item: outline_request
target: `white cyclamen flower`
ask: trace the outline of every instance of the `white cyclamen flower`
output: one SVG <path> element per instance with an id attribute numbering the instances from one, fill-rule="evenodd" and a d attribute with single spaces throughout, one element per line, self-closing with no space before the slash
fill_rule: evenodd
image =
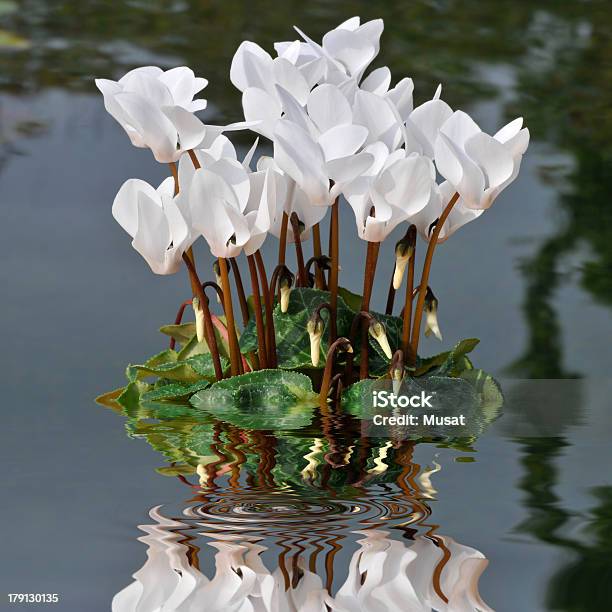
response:
<path id="1" fill-rule="evenodd" d="M 151 149 L 156 160 L 163 163 L 173 162 L 180 158 L 183 152 L 199 145 L 205 136 L 206 127 L 193 113 L 206 107 L 206 100 L 192 98 L 208 84 L 206 79 L 195 77 L 193 71 L 186 67 L 178 67 L 164 72 L 160 67 L 148 66 L 131 70 L 117 82 L 105 79 L 96 79 L 96 85 L 104 96 L 105 107 L 124 129 L 135 146 Z"/>
<path id="2" fill-rule="evenodd" d="M 145 259 L 155 274 L 173 274 L 180 268 L 183 253 L 188 249 L 192 242 L 188 225 L 173 196 L 174 183 L 172 178 L 168 178 L 156 189 L 141 179 L 130 179 L 123 184 L 114 200 L 112 211 L 114 218 L 133 239 L 132 245 Z"/>
<path id="3" fill-rule="evenodd" d="M 240 46 L 233 57 L 230 73 L 231 82 L 243 93 L 242 101 L 245 119 L 253 123 L 253 130 L 271 139 L 273 128 L 283 111 L 283 102 L 278 92 L 279 86 L 301 105 L 305 105 L 310 91 L 323 74 L 324 65 L 322 59 L 315 59 L 300 66 L 295 65 L 299 52 L 299 41 L 294 43 L 273 59 L 260 45 L 245 40 Z"/>
<path id="4" fill-rule="evenodd" d="M 529 143 L 529 131 L 522 127 L 522 118 L 518 118 L 502 128 L 493 136 L 484 133 L 468 115 L 461 111 L 456 111 L 441 127 L 435 145 L 435 162 L 440 174 L 446 178 L 461 196 L 466 207 L 479 210 L 489 208 L 501 191 L 515 179 L 518 173 L 523 155 Z"/>
<path id="5" fill-rule="evenodd" d="M 275 180 L 276 190 L 276 205 L 269 233 L 280 239 L 282 225 L 283 213 L 287 213 L 289 218 L 294 211 L 300 222 L 302 229 L 300 236 L 302 242 L 309 238 L 312 227 L 323 220 L 327 212 L 327 208 L 322 206 L 313 206 L 308 196 L 296 183 L 291 177 L 282 171 L 271 157 L 261 156 L 257 163 L 258 171 L 270 170 L 270 179 Z M 296 241 L 293 231 L 293 227 L 290 222 L 287 227 L 287 240 L 291 243 Z"/>
<path id="6" fill-rule="evenodd" d="M 397 225 L 420 212 L 428 203 L 435 185 L 435 170 L 431 161 L 427 158 L 414 153 L 404 158 L 405 151 L 400 149 L 390 154 L 384 143 L 375 143 L 364 150 L 374 155 L 375 161 L 370 170 L 347 185 L 343 190 L 344 195 L 355 213 L 358 235 L 361 239 L 373 242 L 381 242 L 390 234 Z"/>
<path id="7" fill-rule="evenodd" d="M 295 29 L 306 42 L 300 48 L 300 55 L 309 58 L 324 58 L 326 65 L 325 82 L 338 84 L 347 79 L 353 79 L 358 82 L 366 69 L 379 52 L 380 46 L 380 37 L 384 28 L 383 19 L 377 19 L 361 24 L 360 18 L 356 16 L 349 19 L 324 35 L 321 46 L 296 27 Z M 291 43 L 276 43 L 275 47 L 279 53 L 284 52 Z"/>
<path id="8" fill-rule="evenodd" d="M 353 111 L 348 101 L 339 88 L 325 83 L 313 89 L 309 94 L 305 110 L 281 90 L 279 91 L 285 100 L 286 116 L 276 123 L 274 130 L 274 158 L 277 165 L 297 183 L 314 206 L 329 206 L 346 183 L 352 180 L 372 165 L 373 157 L 368 153 L 358 152 L 368 137 L 367 128 L 354 122 Z M 330 191 L 330 180 L 336 184 Z"/>
<path id="9" fill-rule="evenodd" d="M 267 171 L 249 172 L 247 168 L 232 156 L 216 159 L 209 157 L 207 152 L 200 150 L 201 159 L 208 159 L 208 164 L 194 172 L 190 184 L 185 185 L 185 191 L 177 200 L 190 226 L 193 234 L 203 236 L 209 244 L 212 254 L 216 257 L 236 257 L 243 249 L 247 255 L 252 255 L 261 247 L 270 228 L 276 205 L 275 181 L 271 180 Z"/>
<path id="10" fill-rule="evenodd" d="M 433 189 L 428 204 L 422 210 L 411 218 L 411 222 L 415 225 L 423 239 L 428 242 L 434 229 L 434 224 L 439 218 L 455 193 L 455 189 L 447 180 Z M 437 244 L 445 241 L 464 225 L 478 218 L 485 211 L 470 208 L 466 206 L 461 196 L 452 209 L 438 235 Z"/>

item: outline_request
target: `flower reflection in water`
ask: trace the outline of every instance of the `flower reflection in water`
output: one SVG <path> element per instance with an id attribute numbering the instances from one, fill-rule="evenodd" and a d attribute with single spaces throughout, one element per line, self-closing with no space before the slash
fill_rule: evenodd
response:
<path id="1" fill-rule="evenodd" d="M 437 495 L 431 480 L 440 467 L 435 461 L 433 470 L 411 462 L 415 443 L 378 441 L 370 448 L 364 438 L 346 447 L 337 441 L 331 449 L 326 438 L 300 442 L 307 451 L 300 459 L 278 453 L 289 450 L 284 439 L 229 427 L 222 437 L 218 425 L 209 455 L 199 455 L 199 484 L 191 484 L 182 474 L 178 477 L 195 492 L 180 518 L 168 518 L 159 506 L 149 512 L 155 524 L 140 526 L 146 535 L 139 539 L 148 546 L 146 564 L 134 574 L 134 582 L 113 597 L 114 612 L 166 610 L 249 611 L 375 611 L 409 610 L 478 611 L 490 610 L 478 593 L 478 581 L 488 562 L 481 552 L 436 533 L 439 526 L 427 523 L 432 511 L 426 503 Z M 278 476 L 289 473 L 284 463 L 288 459 L 304 486 Z M 249 454 L 257 451 L 258 461 L 254 463 Z"/>

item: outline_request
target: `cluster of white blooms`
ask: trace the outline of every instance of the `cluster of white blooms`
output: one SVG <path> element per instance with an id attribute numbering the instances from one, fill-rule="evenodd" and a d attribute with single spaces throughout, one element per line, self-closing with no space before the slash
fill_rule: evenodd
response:
<path id="1" fill-rule="evenodd" d="M 283 212 L 297 214 L 304 233 L 321 221 L 336 198 L 342 194 L 354 212 L 358 237 L 369 242 L 381 242 L 402 222 L 413 223 L 426 241 L 432 227 L 456 192 L 455 203 L 439 232 L 437 241 L 443 241 L 490 206 L 500 192 L 516 178 L 530 136 L 519 117 L 492 136 L 482 131 L 464 111 L 454 110 L 440 98 L 441 88 L 426 103 L 413 107 L 413 79 L 403 78 L 393 86 L 390 70 L 382 66 L 365 74 L 377 54 L 384 23 L 379 19 L 362 24 L 355 16 L 324 35 L 320 45 L 296 28 L 302 40 L 275 43 L 276 58 L 253 42 L 242 42 L 231 63 L 230 80 L 241 93 L 245 121 L 225 126 L 204 125 L 193 113 L 204 108 L 207 101 L 193 97 L 208 84 L 184 66 L 164 72 L 155 66 L 132 70 L 117 82 L 100 79 L 95 82 L 103 94 L 107 110 L 121 124 L 135 146 L 150 148 L 158 162 L 179 163 L 179 191 L 165 182 L 156 190 L 142 181 L 130 180 L 121 189 L 112 208 L 116 219 L 133 238 L 133 244 L 156 273 L 171 273 L 177 270 L 183 252 L 202 234 L 216 257 L 234 257 L 243 250 L 250 255 L 259 248 L 268 233 L 279 235 Z M 241 163 L 224 131 L 248 128 L 273 142 L 273 158 L 261 156 L 251 171 L 254 148 Z"/>

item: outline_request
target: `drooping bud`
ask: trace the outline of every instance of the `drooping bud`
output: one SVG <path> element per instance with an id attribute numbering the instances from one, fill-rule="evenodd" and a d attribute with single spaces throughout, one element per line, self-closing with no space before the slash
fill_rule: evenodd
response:
<path id="1" fill-rule="evenodd" d="M 201 305 L 198 297 L 194 297 L 192 301 L 192 306 L 195 314 L 196 322 L 196 335 L 198 342 L 204 342 L 205 338 L 204 328 L 204 312 Z"/>
<path id="2" fill-rule="evenodd" d="M 437 316 L 438 305 L 438 301 L 437 299 L 429 287 L 428 287 L 426 292 L 424 308 L 426 317 L 426 321 L 425 336 L 427 337 L 433 334 L 438 340 L 442 341 L 442 335 L 439 328 Z"/>
<path id="3" fill-rule="evenodd" d="M 399 349 L 394 353 L 393 357 L 390 370 L 390 376 L 392 381 L 393 393 L 397 395 L 399 394 L 404 375 L 403 352 Z"/>
<path id="4" fill-rule="evenodd" d="M 392 353 L 386 333 L 385 326 L 376 320 L 374 318 L 369 325 L 369 334 L 377 341 L 384 353 L 387 358 L 390 359 L 392 358 Z"/>
<path id="5" fill-rule="evenodd" d="M 404 273 L 408 263 L 414 255 L 417 232 L 415 224 L 411 224 L 403 238 L 399 241 L 397 243 L 395 247 L 395 265 L 392 285 L 394 290 L 398 290 L 402 282 Z"/>
<path id="6" fill-rule="evenodd" d="M 295 277 L 288 268 L 284 267 L 279 275 L 280 304 L 282 313 L 286 313 L 288 309 L 289 301 L 290 296 Z"/>
<path id="7" fill-rule="evenodd" d="M 311 362 L 314 367 L 318 366 L 320 355 L 320 348 L 324 327 L 324 323 L 322 317 L 315 311 L 308 320 L 307 325 L 307 330 L 309 335 L 310 341 Z"/>

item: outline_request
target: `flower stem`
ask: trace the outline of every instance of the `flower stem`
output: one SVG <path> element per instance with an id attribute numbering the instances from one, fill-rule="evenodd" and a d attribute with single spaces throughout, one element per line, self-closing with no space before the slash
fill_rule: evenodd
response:
<path id="1" fill-rule="evenodd" d="M 229 261 L 234 275 L 234 279 L 236 286 L 240 305 L 243 324 L 245 327 L 248 323 L 250 318 L 249 314 L 248 305 L 241 276 L 240 270 L 235 258 L 230 258 Z"/>
<path id="2" fill-rule="evenodd" d="M 224 309 L 229 338 L 230 359 L 231 375 L 234 376 L 241 373 L 241 364 L 240 353 L 236 331 L 231 292 L 229 281 L 227 262 L 225 258 L 219 257 L 218 260 L 221 277 L 222 287 L 223 293 Z"/>
<path id="3" fill-rule="evenodd" d="M 223 376 L 217 343 L 214 331 L 207 298 L 205 294 L 197 274 L 195 265 L 185 252 L 183 258 L 189 272 L 191 283 L 196 289 L 196 295 L 198 298 L 204 314 L 205 337 L 209 348 L 215 372 L 215 376 L 217 380 L 221 380 Z"/>
<path id="4" fill-rule="evenodd" d="M 259 366 L 264 369 L 268 367 L 266 340 L 266 334 L 263 320 L 260 289 L 258 279 L 255 259 L 253 255 L 248 255 L 247 259 L 249 267 L 253 296 L 257 334 Z"/>
<path id="5" fill-rule="evenodd" d="M 385 311 L 385 315 L 392 315 L 395 297 L 396 292 L 393 286 L 393 272 L 390 279 L 387 299 Z"/>
<path id="6" fill-rule="evenodd" d="M 268 367 L 273 368 L 277 367 L 276 347 L 272 300 L 264 264 L 260 251 L 258 250 L 254 255 L 257 265 L 263 294 L 266 320 L 266 327 L 268 355 L 267 354 Z"/>
<path id="7" fill-rule="evenodd" d="M 280 240 L 279 245 L 278 264 L 285 264 L 286 256 L 286 251 L 287 235 L 289 218 L 286 212 L 283 212 L 281 227 Z"/>
<path id="8" fill-rule="evenodd" d="M 180 190 L 178 170 L 178 166 L 176 162 L 171 162 L 168 164 L 174 181 L 174 196 L 176 197 Z M 196 286 L 193 281 L 193 278 L 190 273 L 190 280 L 192 292 L 193 297 L 197 295 L 197 290 Z M 195 261 L 191 245 L 186 251 L 187 255 L 195 265 Z"/>
<path id="9" fill-rule="evenodd" d="M 196 170 L 201 168 L 201 165 L 193 149 L 189 149 L 191 150 L 188 150 L 188 154 L 192 162 L 194 167 Z"/>
<path id="10" fill-rule="evenodd" d="M 355 344 L 357 339 L 357 332 L 360 326 L 368 325 L 369 326 L 373 319 L 372 315 L 368 312 L 362 310 L 355 315 L 352 322 L 349 337 L 351 343 Z M 346 361 L 344 373 L 344 383 L 346 387 L 353 383 L 353 370 L 354 354 L 349 354 Z M 366 370 L 365 378 L 367 378 L 369 373 Z M 366 353 L 366 369 L 367 367 L 367 355 Z"/>
<path id="11" fill-rule="evenodd" d="M 304 262 L 299 223 L 299 219 L 296 213 L 294 211 L 290 217 L 295 244 L 297 264 L 298 264 L 298 281 L 297 286 L 302 287 L 308 287 L 308 281 Z"/>
<path id="12" fill-rule="evenodd" d="M 380 246 L 380 242 L 368 242 L 364 278 L 364 285 L 362 302 L 361 307 L 361 311 L 369 312 L 371 296 Z M 368 377 L 368 345 L 367 326 L 364 321 L 362 324 L 361 343 L 360 378 L 362 380 Z"/>
<path id="13" fill-rule="evenodd" d="M 322 253 L 320 229 L 319 222 L 312 227 L 313 245 L 313 254 L 315 258 L 320 258 L 322 255 Z M 315 267 L 315 286 L 319 289 L 324 289 L 325 285 L 325 281 L 324 277 L 323 272 L 318 263 Z"/>
<path id="14" fill-rule="evenodd" d="M 417 357 L 421 323 L 423 312 L 430 271 L 434 252 L 440 232 L 449 215 L 459 198 L 459 194 L 455 193 L 452 197 L 438 220 L 430 238 L 424 263 L 423 270 L 419 287 L 419 291 L 412 331 L 410 347 L 410 356 Z"/>
<path id="15" fill-rule="evenodd" d="M 327 406 L 327 400 L 329 393 L 333 370 L 334 360 L 336 351 L 340 349 L 348 351 L 350 353 L 352 350 L 352 346 L 349 340 L 344 337 L 342 337 L 335 340 L 330 346 L 327 353 L 326 361 L 321 388 L 320 393 L 320 404 Z"/>
<path id="16" fill-rule="evenodd" d="M 331 259 L 331 269 L 329 275 L 330 303 L 331 309 L 330 323 L 331 327 L 331 339 L 335 340 L 337 336 L 337 308 L 338 286 L 339 246 L 339 222 L 338 199 L 337 197 L 331 208 L 331 218 L 329 240 L 329 251 Z"/>
<path id="17" fill-rule="evenodd" d="M 403 320 L 401 346 L 403 356 L 408 362 L 409 366 L 414 366 L 416 361 L 416 354 L 412 354 L 410 343 L 410 328 L 412 320 L 412 310 L 414 295 L 414 275 L 416 252 L 416 229 L 414 225 L 410 225 L 405 237 L 409 240 L 409 247 L 411 254 L 408 264 L 407 279 L 404 307 L 402 311 L 402 316 Z"/>
<path id="18" fill-rule="evenodd" d="M 186 307 L 192 303 L 191 300 L 185 300 L 180 306 L 176 315 L 174 325 L 181 325 L 183 315 Z M 174 337 L 171 337 L 169 347 L 173 351 L 176 345 L 176 341 Z"/>

